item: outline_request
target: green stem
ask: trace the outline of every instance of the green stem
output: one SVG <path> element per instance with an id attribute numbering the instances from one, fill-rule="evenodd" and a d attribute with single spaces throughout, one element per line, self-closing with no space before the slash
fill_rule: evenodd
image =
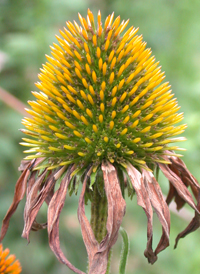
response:
<path id="1" fill-rule="evenodd" d="M 108 262 L 107 266 L 107 270 L 105 274 L 110 274 L 110 268 L 111 262 L 112 252 L 112 248 L 109 253 Z"/>
<path id="2" fill-rule="evenodd" d="M 93 197 L 91 205 L 91 221 L 90 221 L 92 229 L 94 233 L 96 240 L 100 243 L 106 235 L 107 231 L 106 227 L 107 219 L 107 200 L 105 192 L 102 194 L 98 191 L 98 187 L 97 184 L 94 184 L 93 187 Z M 110 250 L 108 261 L 106 274 L 109 274 L 110 272 L 111 255 L 111 251 Z M 98 182 L 98 183 L 102 184 L 100 183 L 104 184 L 103 179 L 102 177 L 102 182 Z"/>
<path id="3" fill-rule="evenodd" d="M 103 196 L 99 193 L 98 189 L 97 184 L 94 184 L 93 187 L 93 197 L 91 205 L 91 226 L 93 230 L 96 240 L 100 243 L 105 236 L 106 235 L 106 231 L 107 213 L 107 199 L 105 194 L 105 192 Z"/>
<path id="4" fill-rule="evenodd" d="M 130 245 L 127 233 L 121 226 L 120 228 L 120 232 L 123 240 L 123 244 L 122 247 L 120 263 L 119 268 L 119 274 L 125 274 L 125 270 L 127 262 L 129 250 L 129 247 Z"/>

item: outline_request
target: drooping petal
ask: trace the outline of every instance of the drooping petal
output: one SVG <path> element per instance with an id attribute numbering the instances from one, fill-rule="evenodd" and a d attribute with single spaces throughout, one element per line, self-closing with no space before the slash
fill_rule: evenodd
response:
<path id="1" fill-rule="evenodd" d="M 38 172 L 36 169 L 34 172 L 33 170 L 28 181 L 26 194 L 27 196 L 28 197 L 31 190 L 34 184 L 35 184 L 36 176 Z M 36 231 L 40 230 L 41 229 L 45 229 L 47 227 L 47 223 L 41 223 L 43 224 L 38 223 L 35 219 L 31 227 L 31 230 Z M 54 191 L 53 188 L 49 195 L 45 200 L 46 203 L 49 198 L 50 200 L 49 196 L 53 195 L 51 193 Z M 26 220 L 25 214 L 26 210 L 26 206 L 25 204 L 24 215 L 24 220 Z M 26 198 L 26 202 L 27 200 L 29 198 Z M 34 196 L 33 197 L 34 199 Z"/>
<path id="2" fill-rule="evenodd" d="M 104 163 L 103 162 L 101 167 L 103 172 L 104 184 L 108 205 L 108 215 L 106 227 L 107 229 L 107 234 L 100 244 L 100 252 L 106 251 L 108 256 L 108 253 L 110 249 L 115 243 L 118 237 L 118 234 L 126 208 L 126 204 L 125 201 L 122 196 L 119 180 L 118 179 L 116 170 L 113 165 L 112 165 L 108 162 Z"/>
<path id="3" fill-rule="evenodd" d="M 177 210 L 181 209 L 184 205 L 186 203 L 185 200 L 182 199 L 178 194 L 174 186 L 169 182 L 169 189 L 168 194 L 166 198 L 166 203 L 169 205 L 173 199 L 174 198 L 176 205 Z"/>
<path id="4" fill-rule="evenodd" d="M 170 169 L 175 172 L 178 177 L 179 175 L 179 177 L 186 186 L 190 186 L 195 197 L 197 201 L 197 208 L 199 212 L 200 210 L 200 186 L 198 183 L 198 182 L 195 177 L 191 174 L 182 160 L 177 157 L 174 156 L 169 158 L 172 164 L 170 165 L 169 166 Z M 183 238 L 190 233 L 194 231 L 200 227 L 200 215 L 196 210 L 195 212 L 195 216 L 185 230 L 180 233 L 177 237 L 175 243 L 175 249 L 177 246 L 178 242 L 180 238 Z"/>
<path id="5" fill-rule="evenodd" d="M 85 273 L 76 268 L 67 260 L 60 247 L 59 232 L 59 217 L 64 205 L 65 200 L 67 192 L 67 190 L 71 177 L 71 173 L 73 170 L 73 166 L 71 169 L 69 168 L 66 174 L 62 180 L 59 188 L 54 194 L 49 204 L 48 211 L 48 229 L 49 243 L 50 247 L 60 262 L 66 265 L 73 271 L 76 273 L 81 274 L 85 274 Z"/>
<path id="6" fill-rule="evenodd" d="M 26 238 L 29 242 L 29 234 L 38 212 L 45 199 L 44 195 L 47 195 L 46 192 L 49 192 L 49 188 L 52 188 L 52 184 L 56 182 L 53 180 L 53 176 L 52 175 L 50 180 L 50 177 L 44 184 L 44 185 L 39 194 L 38 193 L 38 192 L 45 177 L 47 173 L 46 169 L 37 179 L 32 186 L 30 190 L 27 194 L 26 202 L 24 212 L 24 228 L 22 233 L 22 237 Z M 33 178 L 30 179 L 32 179 L 31 183 L 32 185 Z"/>
<path id="7" fill-rule="evenodd" d="M 151 204 L 155 211 L 158 217 L 163 229 L 163 232 L 159 243 L 155 251 L 155 255 L 156 255 L 163 250 L 168 246 L 169 246 L 169 242 L 170 224 L 170 212 L 159 185 L 154 176 L 150 171 L 143 169 L 142 171 L 142 175 L 147 192 L 150 199 Z"/>
<path id="8" fill-rule="evenodd" d="M 173 168 L 178 170 L 179 176 L 183 182 L 186 186 L 190 186 L 194 195 L 196 199 L 197 200 L 199 196 L 200 190 L 200 186 L 198 182 L 194 176 L 190 173 L 185 164 L 180 158 L 176 157 L 172 156 L 174 157 L 169 157 L 169 158 L 172 163 L 172 165 L 169 165 L 169 168 Z"/>
<path id="9" fill-rule="evenodd" d="M 32 171 L 27 183 L 26 195 L 27 197 L 33 185 L 35 184 L 37 171 Z"/>
<path id="10" fill-rule="evenodd" d="M 147 225 L 147 247 L 144 253 L 145 257 L 147 257 L 149 263 L 153 264 L 157 259 L 157 257 L 154 253 L 152 247 L 153 227 L 153 213 L 149 197 L 146 188 L 144 184 L 144 181 L 142 177 L 140 172 L 131 165 L 127 165 L 127 171 L 132 183 L 133 187 L 134 188 L 137 195 L 137 201 L 138 205 L 142 207 L 144 210 L 147 217 L 148 224 Z"/>
<path id="11" fill-rule="evenodd" d="M 186 228 L 185 230 L 184 230 L 180 233 L 178 235 L 175 241 L 175 245 L 174 248 L 176 248 L 178 243 L 179 239 L 183 238 L 189 234 L 189 233 L 193 232 L 199 228 L 200 226 L 200 215 L 196 212 L 195 211 L 195 216 Z M 197 207 L 200 212 L 200 201 L 198 201 Z"/>
<path id="12" fill-rule="evenodd" d="M 31 161 L 31 166 L 28 168 L 31 170 L 36 167 L 42 162 L 43 162 L 45 158 L 43 157 L 39 158 L 38 158 L 31 160 L 33 161 L 29 160 L 22 160 L 19 167 L 18 168 L 19 171 L 23 172 L 27 167 L 27 165 L 28 167 Z"/>
<path id="13" fill-rule="evenodd" d="M 19 171 L 23 172 L 26 168 L 27 169 L 28 166 L 30 166 L 30 162 L 32 161 L 29 160 L 22 160 L 19 167 L 18 166 L 18 171 Z"/>
<path id="14" fill-rule="evenodd" d="M 27 163 L 26 167 L 19 178 L 17 182 L 15 187 L 15 191 L 13 201 L 10 207 L 7 212 L 6 216 L 4 217 L 2 226 L 1 231 L 0 242 L 3 239 L 7 231 L 9 224 L 10 219 L 16 210 L 18 206 L 18 205 L 23 198 L 25 194 L 26 191 L 27 181 L 30 174 L 30 170 L 29 169 L 30 167 L 33 163 L 33 161 L 28 164 Z"/>
<path id="15" fill-rule="evenodd" d="M 52 188 L 52 189 L 49 193 L 45 200 L 45 201 L 47 204 L 48 206 L 54 194 L 54 188 Z"/>
<path id="16" fill-rule="evenodd" d="M 170 182 L 174 187 L 178 195 L 186 202 L 195 210 L 195 216 L 185 230 L 183 231 L 177 236 L 175 244 L 176 249 L 179 239 L 184 237 L 188 234 L 196 230 L 196 229 L 200 227 L 200 188 L 197 181 L 191 174 L 187 169 L 184 163 L 179 159 L 175 157 L 169 157 L 170 160 L 172 164 L 168 166 L 163 164 L 159 164 L 160 169 L 161 169 Z M 196 206 L 192 196 L 186 186 L 187 186 L 190 185 L 195 197 L 197 200 L 197 206 Z M 184 183 L 182 180 L 183 177 Z"/>
<path id="17" fill-rule="evenodd" d="M 118 237 L 118 233 L 125 211 L 126 205 L 121 193 L 120 185 L 118 180 L 117 173 L 114 167 L 108 162 L 103 163 L 101 167 L 103 172 L 104 183 L 108 206 L 108 215 L 106 229 L 107 227 L 107 233 L 103 240 L 102 240 L 100 244 L 96 241 L 95 237 L 90 224 L 85 214 L 84 203 L 84 197 L 87 180 L 87 176 L 84 181 L 82 191 L 80 196 L 78 214 L 79 220 L 81 227 L 83 238 L 87 250 L 89 261 L 89 274 L 105 274 L 107 269 L 108 257 L 111 248 L 115 243 Z"/>
<path id="18" fill-rule="evenodd" d="M 85 245 L 87 251 L 89 263 L 89 272 L 91 268 L 92 263 L 93 265 L 94 255 L 98 253 L 99 245 L 98 241 L 96 240 L 90 224 L 85 214 L 85 209 L 84 198 L 88 176 L 90 176 L 91 168 L 86 175 L 84 180 L 82 189 L 79 200 L 78 213 L 78 217 L 81 227 L 82 234 Z"/>
<path id="19" fill-rule="evenodd" d="M 191 194 L 185 185 L 179 177 L 170 169 L 168 165 L 160 163 L 158 163 L 159 167 L 165 176 L 171 183 L 175 188 L 179 196 L 190 205 L 193 209 L 199 213 L 199 212 L 196 206 L 193 198 Z"/>

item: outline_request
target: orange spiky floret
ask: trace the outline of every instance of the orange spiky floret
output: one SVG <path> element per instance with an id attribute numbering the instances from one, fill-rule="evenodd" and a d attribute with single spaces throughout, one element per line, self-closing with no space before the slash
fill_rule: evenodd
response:
<path id="1" fill-rule="evenodd" d="M 21 268 L 20 262 L 17 260 L 16 259 L 15 255 L 9 255 L 10 251 L 7 247 L 4 251 L 3 249 L 3 245 L 1 244 L 0 244 L 0 273 L 3 274 L 17 274 L 21 273 L 22 269 Z"/>

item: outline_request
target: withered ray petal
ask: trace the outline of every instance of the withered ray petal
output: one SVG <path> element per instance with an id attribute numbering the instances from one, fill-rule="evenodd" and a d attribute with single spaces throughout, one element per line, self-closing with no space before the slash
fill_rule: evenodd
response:
<path id="1" fill-rule="evenodd" d="M 73 271 L 76 273 L 81 274 L 85 274 L 85 273 L 75 267 L 67 260 L 60 247 L 59 232 L 59 217 L 64 205 L 65 200 L 66 196 L 67 190 L 74 167 L 70 168 L 69 168 L 61 182 L 59 189 L 55 192 L 49 204 L 48 211 L 48 224 L 47 228 L 48 228 L 49 243 L 50 247 L 60 262 L 66 265 Z"/>
<path id="2" fill-rule="evenodd" d="M 45 169 L 41 175 L 40 175 L 32 186 L 29 193 L 27 193 L 26 204 L 25 203 L 24 216 L 24 223 L 25 221 L 24 228 L 22 233 L 22 237 L 26 238 L 29 242 L 29 237 L 30 231 L 34 222 L 38 212 L 44 200 L 43 196 L 42 198 L 41 192 L 44 190 L 42 189 L 38 195 L 38 192 L 45 177 L 48 171 L 46 170 Z"/>
<path id="3" fill-rule="evenodd" d="M 156 255 L 163 250 L 168 246 L 169 246 L 169 242 L 170 224 L 170 212 L 159 185 L 152 173 L 152 172 L 145 170 L 147 169 L 142 169 L 142 175 L 144 179 L 145 186 L 149 196 L 151 204 L 155 211 L 161 223 L 163 230 L 163 232 L 159 243 L 155 251 Z"/>
<path id="4" fill-rule="evenodd" d="M 2 226 L 1 230 L 0 241 L 3 239 L 7 231 L 9 224 L 10 219 L 16 210 L 20 201 L 22 200 L 24 196 L 26 191 L 27 181 L 30 174 L 29 166 L 30 168 L 31 164 L 31 161 L 26 167 L 19 178 L 17 182 L 15 187 L 15 191 L 13 201 L 10 207 L 7 212 L 6 216 L 4 217 Z"/>
<path id="5" fill-rule="evenodd" d="M 157 259 L 157 257 L 154 253 L 152 247 L 153 227 L 153 212 L 148 194 L 145 187 L 143 177 L 142 179 L 141 173 L 130 164 L 127 167 L 127 171 L 132 183 L 134 189 L 135 189 L 137 196 L 137 201 L 138 205 L 142 207 L 144 210 L 147 217 L 147 223 L 148 221 L 147 228 L 147 245 L 146 249 L 144 253 L 145 257 L 147 257 L 149 263 L 153 264 Z"/>
<path id="6" fill-rule="evenodd" d="M 171 182 L 182 199 L 186 201 L 199 215 L 200 213 L 195 204 L 193 198 L 191 194 L 187 188 L 181 180 L 168 166 L 164 164 L 158 163 L 159 166 L 161 170 L 167 179 Z"/>

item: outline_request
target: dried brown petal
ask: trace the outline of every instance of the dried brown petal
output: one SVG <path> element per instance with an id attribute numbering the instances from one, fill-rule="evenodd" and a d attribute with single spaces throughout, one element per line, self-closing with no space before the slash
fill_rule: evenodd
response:
<path id="1" fill-rule="evenodd" d="M 154 176 L 151 172 L 144 169 L 142 171 L 142 175 L 147 192 L 150 199 L 151 204 L 155 211 L 158 217 L 163 229 L 163 232 L 159 243 L 155 251 L 155 255 L 156 255 L 163 250 L 168 246 L 169 246 L 169 242 L 170 224 L 170 212 L 159 185 Z"/>
<path id="2" fill-rule="evenodd" d="M 86 249 L 88 254 L 89 264 L 90 265 L 92 264 L 93 258 L 96 253 L 97 253 L 99 248 L 99 244 L 97 240 L 96 240 L 90 224 L 85 214 L 85 209 L 84 198 L 86 187 L 87 182 L 88 178 L 89 177 L 92 170 L 91 168 L 86 175 L 83 184 L 82 189 L 79 200 L 78 213 L 78 217 L 81 227 L 82 234 Z"/>
<path id="3" fill-rule="evenodd" d="M 177 194 L 195 210 L 195 216 L 185 230 L 183 231 L 177 236 L 175 244 L 176 249 L 179 239 L 184 237 L 188 234 L 194 231 L 198 228 L 200 227 L 200 187 L 197 181 L 191 174 L 187 169 L 185 165 L 181 160 L 176 157 L 170 157 L 170 161 L 173 163 L 169 167 L 163 164 L 159 164 L 160 169 L 162 170 L 164 174 L 173 185 L 177 192 Z M 190 185 L 195 196 L 197 200 L 197 207 L 195 204 L 192 196 L 188 190 L 186 186 L 187 186 Z M 180 206 L 179 204 L 176 205 Z M 175 172 L 172 171 L 175 170 Z M 182 180 L 183 177 L 183 182 Z"/>
<path id="4" fill-rule="evenodd" d="M 108 255 L 108 248 L 110 251 L 110 249 L 115 243 L 117 239 L 122 220 L 125 213 L 126 208 L 126 204 L 125 201 L 122 196 L 119 180 L 118 179 L 116 170 L 113 165 L 112 165 L 108 162 L 104 163 L 103 162 L 101 167 L 103 172 L 104 184 L 108 205 L 108 215 L 106 229 L 107 227 L 107 234 L 100 244 L 100 252 L 106 251 Z"/>
<path id="5" fill-rule="evenodd" d="M 15 191 L 13 201 L 10 207 L 7 212 L 6 216 L 4 217 L 2 226 L 1 231 L 0 241 L 2 241 L 7 231 L 9 224 L 10 219 L 16 210 L 19 203 L 23 198 L 25 194 L 26 191 L 27 181 L 30 174 L 30 172 L 29 168 L 32 164 L 32 162 L 28 162 L 30 163 L 26 165 L 26 167 L 21 175 L 18 180 L 15 187 Z"/>
<path id="6" fill-rule="evenodd" d="M 49 204 L 48 211 L 48 227 L 49 243 L 50 247 L 60 262 L 66 265 L 73 271 L 76 273 L 81 274 L 85 274 L 85 273 L 76 268 L 67 260 L 60 247 L 59 232 L 59 217 L 64 205 L 65 200 L 67 192 L 67 190 L 71 177 L 71 173 L 73 170 L 73 168 L 69 169 L 66 174 L 62 180 L 59 188 L 54 194 Z"/>
<path id="7" fill-rule="evenodd" d="M 169 205 L 173 199 L 174 198 L 176 205 L 177 210 L 180 210 L 184 205 L 186 203 L 185 200 L 182 199 L 178 194 L 178 193 L 173 185 L 169 182 L 169 190 L 168 194 L 166 198 L 166 203 Z"/>
<path id="8" fill-rule="evenodd" d="M 27 169 L 28 166 L 30 166 L 30 162 L 32 161 L 28 160 L 22 160 L 19 167 L 18 166 L 18 170 L 22 172 L 26 169 Z"/>
<path id="9" fill-rule="evenodd" d="M 174 248 L 176 248 L 179 240 L 181 238 L 183 238 L 190 233 L 193 232 L 200 227 L 200 215 L 196 212 L 195 211 L 195 216 L 186 228 L 185 230 L 180 233 L 179 234 L 176 239 L 175 241 L 175 245 Z M 199 200 L 197 207 L 200 212 L 200 202 Z"/>
<path id="10" fill-rule="evenodd" d="M 147 247 L 144 253 L 144 254 L 147 258 L 149 263 L 153 264 L 157 259 L 157 257 L 153 251 L 152 247 L 153 227 L 153 213 L 149 197 L 146 188 L 144 184 L 144 181 L 142 177 L 140 172 L 131 165 L 127 165 L 127 171 L 132 183 L 133 187 L 134 188 L 137 195 L 137 201 L 138 205 L 142 207 L 144 210 L 147 217 L 148 224 L 147 227 Z"/>
<path id="11" fill-rule="evenodd" d="M 37 171 L 32 171 L 29 179 L 28 180 L 27 184 L 26 195 L 28 195 L 32 187 L 35 183 Z"/>
<path id="12" fill-rule="evenodd" d="M 190 186 L 194 195 L 196 199 L 197 200 L 199 196 L 200 190 L 200 186 L 198 182 L 194 176 L 190 173 L 185 164 L 180 158 L 176 157 L 172 156 L 174 157 L 169 157 L 169 158 L 172 163 L 173 164 L 169 166 L 170 168 L 177 169 L 179 176 L 183 182 L 186 186 Z M 178 175 L 177 172 L 176 174 Z"/>
<path id="13" fill-rule="evenodd" d="M 182 181 L 168 166 L 164 164 L 158 163 L 159 166 L 161 170 L 164 174 L 167 179 L 172 183 L 176 190 L 179 196 L 190 205 L 193 209 L 199 213 L 199 212 L 194 202 L 193 198 L 191 194 L 185 185 Z"/>
<path id="14" fill-rule="evenodd" d="M 182 181 L 186 186 L 190 186 L 195 197 L 197 201 L 197 209 L 198 211 L 195 211 L 195 216 L 185 230 L 180 233 L 177 237 L 175 243 L 175 249 L 177 246 L 178 242 L 180 238 L 183 238 L 190 233 L 194 231 L 200 227 L 200 213 L 199 215 L 200 207 L 200 186 L 197 181 L 195 177 L 191 174 L 184 163 L 180 158 L 174 156 L 169 158 L 172 164 L 168 166 L 170 169 L 176 173 L 176 174 Z M 175 198 L 176 203 L 178 202 Z M 177 204 L 177 209 L 178 207 L 179 204 Z"/>
<path id="15" fill-rule="evenodd" d="M 147 247 L 144 254 L 147 258 L 149 263 L 153 264 L 157 259 L 157 254 L 167 247 L 169 244 L 170 220 L 170 215 L 168 207 L 165 201 L 163 196 L 159 185 L 151 172 L 145 169 L 142 170 L 142 174 L 136 169 L 132 165 L 128 165 L 127 170 L 133 186 L 135 190 L 137 195 L 138 205 L 142 206 L 147 216 L 148 223 L 147 232 Z M 163 230 L 162 236 L 154 253 L 153 251 L 152 246 L 153 229 L 152 225 L 153 221 L 153 214 L 152 207 L 153 207 L 161 223 Z"/>
<path id="16" fill-rule="evenodd" d="M 45 177 L 47 172 L 47 170 L 45 170 L 37 179 L 32 186 L 27 196 L 24 212 L 24 223 L 25 221 L 24 228 L 22 233 L 22 237 L 26 238 L 29 242 L 29 234 L 38 212 L 44 201 L 48 193 L 51 189 L 52 188 L 52 184 L 55 184 L 55 180 L 53 179 L 53 175 L 45 182 L 43 187 L 39 193 L 38 195 L 38 192 Z M 30 183 L 32 184 L 33 179 Z"/>
<path id="17" fill-rule="evenodd" d="M 114 166 L 107 162 L 102 164 L 101 168 L 102 168 L 104 180 L 105 190 L 107 198 L 108 208 L 108 215 L 106 229 L 107 227 L 107 233 L 105 237 L 100 244 L 96 240 L 90 224 L 85 214 L 84 201 L 84 197 L 87 180 L 87 176 L 84 181 L 82 191 L 80 196 L 78 214 L 79 220 L 81 227 L 83 238 L 87 250 L 89 261 L 89 274 L 105 274 L 106 272 L 109 252 L 111 248 L 115 243 L 117 239 L 119 230 L 125 211 L 126 205 L 121 193 L 120 185 L 118 180 L 117 173 Z"/>
<path id="18" fill-rule="evenodd" d="M 54 187 L 53 187 L 46 198 L 45 201 L 47 204 L 48 206 L 54 194 Z"/>

